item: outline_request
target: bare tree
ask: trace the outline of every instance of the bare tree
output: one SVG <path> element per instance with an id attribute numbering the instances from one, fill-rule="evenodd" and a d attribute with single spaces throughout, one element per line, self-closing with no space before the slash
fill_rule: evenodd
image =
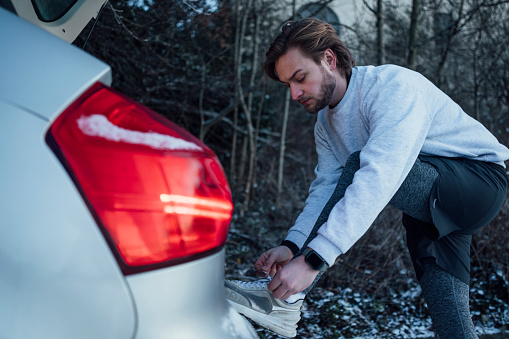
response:
<path id="1" fill-rule="evenodd" d="M 367 1 L 363 0 L 364 6 L 371 12 L 375 15 L 376 19 L 377 40 L 376 45 L 376 52 L 377 50 L 376 58 L 376 62 L 379 66 L 385 63 L 385 59 L 384 36 L 384 5 L 383 0 L 377 0 L 377 4 L 376 8 L 371 7 Z"/>
<path id="2" fill-rule="evenodd" d="M 248 133 L 249 153 L 249 162 L 248 173 L 245 185 L 243 205 L 239 215 L 243 216 L 248 206 L 250 198 L 251 189 L 253 182 L 255 161 L 256 157 L 256 139 L 252 117 L 253 105 L 253 92 L 249 92 L 247 104 L 244 108 L 246 116 L 246 121 Z M 253 46 L 251 74 L 249 85 L 250 87 L 254 86 L 257 75 L 258 66 L 259 42 L 259 33 L 261 21 L 261 17 L 259 14 L 255 14 L 255 28 L 253 34 Z M 255 0 L 254 9 L 255 13 L 259 13 L 261 5 L 261 0 Z"/>
<path id="3" fill-rule="evenodd" d="M 279 166 L 278 171 L 277 190 L 277 194 L 276 205 L 280 206 L 280 201 L 283 185 L 284 162 L 284 158 L 286 149 L 286 135 L 288 123 L 289 108 L 291 97 L 290 89 L 289 88 L 286 90 L 285 101 L 285 106 L 283 116 L 283 122 L 281 130 L 281 136 L 279 154 Z M 293 0 L 292 5 L 292 18 L 295 18 L 296 12 L 296 0 Z"/>
<path id="4" fill-rule="evenodd" d="M 286 89 L 284 112 L 283 113 L 283 122 L 281 132 L 280 146 L 279 153 L 279 164 L 278 171 L 277 190 L 278 194 L 277 205 L 279 205 L 280 201 L 280 196 L 283 190 L 283 186 L 284 160 L 286 148 L 286 135 L 288 124 L 289 109 L 291 97 L 291 93 L 290 89 Z"/>
<path id="5" fill-rule="evenodd" d="M 409 68 L 414 69 L 416 68 L 418 46 L 417 42 L 418 36 L 418 25 L 421 3 L 420 5 L 421 0 L 412 0 L 412 7 L 409 34 L 408 52 L 407 63 Z"/>
<path id="6" fill-rule="evenodd" d="M 241 0 L 234 0 L 235 8 L 234 13 L 236 20 L 235 30 L 234 65 L 233 65 L 235 77 L 235 98 L 236 103 L 234 107 L 234 127 L 237 127 L 238 123 L 238 103 L 240 99 L 240 94 L 238 90 L 239 86 L 240 85 L 236 83 L 240 80 L 239 74 L 241 69 L 241 60 L 242 44 L 243 34 L 241 26 L 240 4 Z M 232 139 L 231 147 L 230 166 L 230 180 L 235 182 L 236 160 L 237 134 L 237 130 L 238 129 L 234 128 Z"/>
<path id="7" fill-rule="evenodd" d="M 379 66 L 385 63 L 385 59 L 384 36 L 384 6 L 382 0 L 377 0 L 377 9 L 376 13 L 377 21 L 377 62 Z"/>

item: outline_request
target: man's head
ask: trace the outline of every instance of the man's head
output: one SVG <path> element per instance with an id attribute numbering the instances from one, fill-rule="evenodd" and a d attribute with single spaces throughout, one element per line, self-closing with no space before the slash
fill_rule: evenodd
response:
<path id="1" fill-rule="evenodd" d="M 340 73 L 344 77 L 349 76 L 353 67 L 355 66 L 355 61 L 347 47 L 342 43 L 333 27 L 328 23 L 312 18 L 307 18 L 302 20 L 286 23 L 282 28 L 282 32 L 278 35 L 269 48 L 264 65 L 264 69 L 267 75 L 275 80 L 280 80 L 276 71 L 275 66 L 276 61 L 290 50 L 297 47 L 304 55 L 312 59 L 319 65 L 323 57 L 325 51 L 329 49 L 335 54 L 337 67 Z"/>
<path id="2" fill-rule="evenodd" d="M 303 105 L 308 112 L 313 114 L 318 112 L 327 106 L 335 106 L 341 100 L 341 84 L 337 86 L 341 81 L 346 84 L 346 80 L 340 76 L 337 70 L 335 56 L 331 50 L 324 51 L 324 58 L 318 64 L 312 59 L 303 54 L 298 48 L 292 48 L 278 59 L 275 64 L 275 69 L 277 70 L 279 81 L 290 88 L 292 99 L 297 101 Z"/>
<path id="3" fill-rule="evenodd" d="M 355 63 L 349 51 L 339 39 L 331 25 L 315 19 L 304 19 L 299 21 L 287 24 L 283 27 L 283 31 L 270 46 L 264 66 L 265 71 L 270 77 L 283 83 L 291 89 L 292 99 L 298 101 L 311 113 L 316 113 L 327 106 L 335 106 L 342 98 L 346 90 L 346 79 L 350 74 Z"/>

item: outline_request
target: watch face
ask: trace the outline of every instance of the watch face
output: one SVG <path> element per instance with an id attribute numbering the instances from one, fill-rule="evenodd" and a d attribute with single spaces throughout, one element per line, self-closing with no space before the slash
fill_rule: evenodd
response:
<path id="1" fill-rule="evenodd" d="M 314 252 L 312 252 L 307 255 L 306 260 L 309 264 L 312 267 L 317 270 L 318 270 L 323 263 L 323 260 Z"/>

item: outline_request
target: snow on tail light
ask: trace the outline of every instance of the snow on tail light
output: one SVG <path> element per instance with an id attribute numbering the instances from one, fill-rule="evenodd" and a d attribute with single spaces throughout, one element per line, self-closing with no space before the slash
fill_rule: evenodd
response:
<path id="1" fill-rule="evenodd" d="M 230 190 L 222 168 L 216 157 L 210 149 L 197 139 L 171 122 L 145 107 L 101 84 L 95 84 L 59 116 L 50 128 L 47 138 L 48 142 L 69 172 L 102 229 L 125 273 L 132 273 L 144 270 L 153 265 L 157 267 L 188 261 L 221 249 L 226 240 L 233 208 Z"/>

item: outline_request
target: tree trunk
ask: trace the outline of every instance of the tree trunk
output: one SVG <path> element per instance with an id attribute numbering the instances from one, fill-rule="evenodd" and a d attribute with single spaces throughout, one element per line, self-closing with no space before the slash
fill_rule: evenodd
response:
<path id="1" fill-rule="evenodd" d="M 200 140 L 202 141 L 204 140 L 205 132 L 205 119 L 204 115 L 203 106 L 204 93 L 206 84 L 206 80 L 207 64 L 202 60 L 202 73 L 201 84 L 201 88 L 199 96 L 199 102 L 200 122 L 201 120 L 200 129 Z"/>
<path id="2" fill-rule="evenodd" d="M 416 61 L 418 48 L 417 44 L 418 28 L 418 20 L 420 12 L 420 0 L 412 0 L 412 6 L 411 19 L 409 33 L 409 40 L 408 53 L 407 64 L 409 68 L 415 70 L 416 66 Z"/>
<path id="3" fill-rule="evenodd" d="M 449 32 L 447 32 L 447 36 L 446 45 L 444 49 L 441 54 L 441 58 L 439 62 L 436 74 L 437 80 L 437 84 L 436 82 L 437 87 L 442 88 L 444 81 L 443 72 L 449 53 L 453 47 L 452 44 L 453 38 L 460 32 L 459 23 L 463 15 L 464 0 L 461 0 L 458 13 L 458 20 L 450 22 L 452 27 L 448 27 Z"/>
<path id="4" fill-rule="evenodd" d="M 255 129 L 255 150 L 257 150 L 258 137 L 260 129 L 261 118 L 264 106 L 265 96 L 266 95 L 267 83 L 268 82 L 264 81 L 260 98 L 261 98 L 259 107 L 258 109 L 256 122 Z M 252 185 L 254 186 L 257 180 L 257 172 L 255 171 L 253 172 Z M 254 163 L 256 164 L 257 158 L 255 153 Z"/>
<path id="5" fill-rule="evenodd" d="M 276 206 L 279 207 L 280 205 L 280 200 L 282 191 L 283 177 L 284 163 L 286 136 L 287 125 L 289 113 L 289 108 L 291 97 L 291 93 L 290 89 L 287 89 L 286 92 L 284 113 L 280 144 L 279 163 L 278 175 L 277 188 L 277 193 Z M 292 5 L 292 19 L 295 19 L 296 11 L 296 0 L 293 0 Z"/>
<path id="6" fill-rule="evenodd" d="M 236 84 L 238 96 L 239 101 L 246 116 L 246 122 L 248 133 L 248 143 L 250 144 L 250 148 L 251 152 L 254 144 L 254 136 L 252 120 L 251 115 L 251 111 L 247 104 L 245 100 L 241 82 L 242 76 L 241 67 L 238 67 L 236 75 Z M 242 62 L 242 58 L 243 42 L 247 23 L 247 19 L 250 13 L 251 5 L 253 0 L 248 0 L 245 8 L 245 12 L 242 21 L 240 37 L 239 42 L 239 66 Z M 243 207 L 240 212 L 240 216 L 242 217 L 244 213 Z M 243 159 L 242 167 L 244 168 L 245 164 L 245 160 Z M 255 71 L 255 68 L 253 64 L 253 71 Z"/>
<path id="7" fill-rule="evenodd" d="M 232 140 L 232 145 L 230 163 L 230 184 L 233 184 L 235 182 L 236 154 L 237 134 L 238 116 L 238 110 L 239 94 L 236 85 L 235 87 L 235 92 L 236 102 L 234 110 L 233 124 L 234 124 Z M 235 41 L 234 54 L 234 71 L 236 75 L 240 67 L 240 53 L 241 49 L 240 44 L 241 39 L 240 34 L 240 25 L 241 21 L 240 16 L 240 0 L 235 0 L 235 9 L 234 13 L 236 17 Z M 238 80 L 237 75 L 234 78 L 236 83 Z"/>
<path id="8" fill-rule="evenodd" d="M 482 39 L 482 29 L 479 29 L 478 38 L 475 44 L 475 47 L 473 51 L 473 58 L 472 63 L 473 69 L 474 95 L 474 115 L 477 120 L 482 123 L 481 119 L 479 103 L 480 98 L 479 97 L 479 76 L 477 67 L 478 59 L 477 55 L 480 48 L 480 43 Z"/>
<path id="9" fill-rule="evenodd" d="M 241 157 L 240 160 L 238 172 L 238 178 L 237 176 L 238 183 L 243 183 L 244 179 L 245 172 L 248 155 L 247 156 L 248 151 L 249 137 L 245 135 L 242 139 Z"/>
<path id="10" fill-rule="evenodd" d="M 241 210 L 240 215 L 243 216 L 248 207 L 253 181 L 254 171 L 256 156 L 256 136 L 254 132 L 254 128 L 251 113 L 253 109 L 252 105 L 253 99 L 253 91 L 250 91 L 248 95 L 248 102 L 246 115 L 247 119 L 247 125 L 249 141 L 249 164 L 244 193 L 244 201 Z M 249 86 L 251 88 L 255 84 L 258 62 L 259 40 L 259 34 L 261 19 L 260 15 L 256 14 L 253 47 L 253 55 L 251 75 Z M 260 1 L 256 0 L 254 7 L 255 13 L 259 13 Z"/>
<path id="11" fill-rule="evenodd" d="M 286 146 L 286 135 L 287 125 L 289 113 L 289 109 L 291 97 L 291 93 L 290 89 L 287 89 L 286 92 L 284 113 L 280 144 L 279 161 L 278 175 L 277 188 L 278 196 L 277 201 L 277 205 L 280 206 L 280 196 L 282 192 L 283 178 L 284 162 L 284 158 Z"/>
<path id="12" fill-rule="evenodd" d="M 382 65 L 385 63 L 385 59 L 384 36 L 383 32 L 384 20 L 384 14 L 383 1 L 381 0 L 377 0 L 377 10 L 376 14 L 377 20 L 377 61 L 378 65 Z"/>

